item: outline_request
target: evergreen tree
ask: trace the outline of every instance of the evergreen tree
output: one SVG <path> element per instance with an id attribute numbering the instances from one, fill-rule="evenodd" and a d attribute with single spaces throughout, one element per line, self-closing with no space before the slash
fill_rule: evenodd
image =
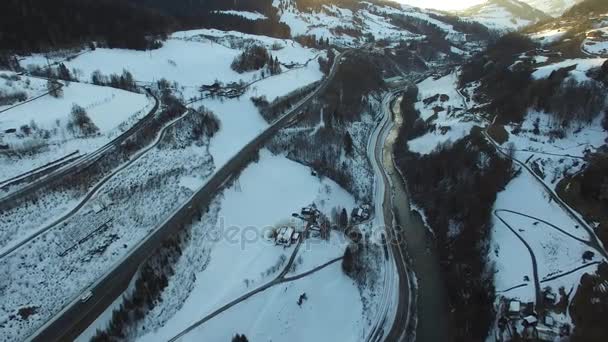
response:
<path id="1" fill-rule="evenodd" d="M 69 81 L 73 80 L 72 79 L 72 76 L 68 68 L 62 63 L 61 63 L 58 68 L 57 77 L 62 80 Z"/>
<path id="2" fill-rule="evenodd" d="M 350 245 L 346 248 L 342 261 L 342 268 L 345 273 L 349 275 L 353 273 L 355 260 L 354 259 L 354 254 Z"/>
<path id="3" fill-rule="evenodd" d="M 343 208 L 340 215 L 340 219 L 339 223 L 341 228 L 344 229 L 348 226 L 348 215 L 346 209 Z"/>
<path id="4" fill-rule="evenodd" d="M 61 85 L 57 83 L 50 79 L 48 79 L 46 84 L 47 90 L 52 97 L 57 98 L 61 98 L 63 95 L 63 91 Z"/>
<path id="5" fill-rule="evenodd" d="M 237 334 L 232 338 L 232 342 L 248 342 L 248 338 L 243 334 Z"/>
<path id="6" fill-rule="evenodd" d="M 353 150 L 353 143 L 351 135 L 347 132 L 346 132 L 344 136 L 344 149 L 347 156 L 352 156 Z"/>

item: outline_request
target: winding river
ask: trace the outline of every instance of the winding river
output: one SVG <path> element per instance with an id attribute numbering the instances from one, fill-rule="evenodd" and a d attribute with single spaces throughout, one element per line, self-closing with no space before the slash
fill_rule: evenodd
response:
<path id="1" fill-rule="evenodd" d="M 439 264 L 439 258 L 436 250 L 432 233 L 426 226 L 417 212 L 410 210 L 411 206 L 406 185 L 397 169 L 393 161 L 393 150 L 399 128 L 403 123 L 399 114 L 400 105 L 402 98 L 398 97 L 392 102 L 391 115 L 394 121 L 393 126 L 384 143 L 382 163 L 386 173 L 390 179 L 392 186 L 393 211 L 395 219 L 402 228 L 397 230 L 401 235 L 403 246 L 409 256 L 410 266 L 415 272 L 417 284 L 417 306 L 415 315 L 417 319 L 416 334 L 416 341 L 425 342 L 446 342 L 451 340 L 447 302 L 446 294 Z"/>

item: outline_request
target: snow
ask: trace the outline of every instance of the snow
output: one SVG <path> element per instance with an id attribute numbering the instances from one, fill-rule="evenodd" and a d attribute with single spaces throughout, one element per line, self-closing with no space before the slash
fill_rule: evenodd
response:
<path id="1" fill-rule="evenodd" d="M 270 103 L 278 97 L 283 96 L 302 87 L 306 86 L 320 80 L 323 76 L 323 75 L 316 61 L 314 63 L 310 63 L 310 67 L 293 69 L 278 75 L 263 80 L 255 84 L 250 92 L 252 96 L 264 95 Z"/>
<path id="2" fill-rule="evenodd" d="M 332 230 L 330 233 L 330 238 L 326 240 L 315 238 L 305 240 L 299 251 L 299 255 L 296 259 L 294 263 L 296 265 L 294 270 L 290 271 L 287 276 L 291 276 L 301 274 L 307 271 L 332 260 L 343 256 L 346 248 L 350 242 L 349 238 L 339 231 Z"/>
<path id="3" fill-rule="evenodd" d="M 608 55 L 608 27 L 603 27 L 598 29 L 587 32 L 587 36 L 583 43 L 582 47 L 583 51 L 589 54 L 596 55 Z"/>
<path id="4" fill-rule="evenodd" d="M 58 119 L 62 126 L 66 126 L 73 104 L 77 104 L 86 109 L 88 115 L 99 129 L 101 134 L 106 134 L 117 127 L 131 115 L 146 107 L 149 102 L 145 95 L 108 87 L 102 87 L 79 83 L 71 83 L 63 88 L 63 98 L 57 98 L 46 96 L 3 113 L 0 117 L 0 130 L 5 130 L 9 128 L 16 128 L 34 121 L 40 128 L 52 129 Z"/>
<path id="5" fill-rule="evenodd" d="M 554 17 L 559 17 L 571 7 L 582 0 L 561 0 L 557 1 L 553 0 L 521 0 L 521 1 L 546 13 Z"/>
<path id="6" fill-rule="evenodd" d="M 266 16 L 258 12 L 242 11 L 229 10 L 225 10 L 223 11 L 215 11 L 214 13 L 224 14 L 231 15 L 239 16 L 253 21 L 260 20 L 268 19 Z"/>
<path id="7" fill-rule="evenodd" d="M 195 191 L 204 185 L 204 181 L 202 178 L 194 176 L 185 176 L 180 179 L 179 185 L 183 187 L 188 189 L 192 191 Z"/>
<path id="8" fill-rule="evenodd" d="M 155 149 L 147 153 L 118 177 L 113 178 L 61 229 L 53 228 L 30 243 L 28 251 L 20 250 L 5 263 L 11 264 L 15 275 L 29 274 L 19 281 L 15 278 L 4 279 L 10 299 L 6 301 L 6 310 L 15 310 L 17 302 L 35 303 L 41 307 L 40 313 L 25 326 L 18 328 L 13 326 L 11 336 L 25 334 L 67 302 L 74 298 L 127 252 L 132 245 L 143 238 L 176 207 L 201 186 L 214 168 L 219 168 L 245 145 L 268 127 L 249 98 L 255 95 L 264 95 L 270 100 L 323 78 L 316 59 L 320 51 L 303 47 L 293 41 L 214 30 L 198 30 L 175 33 L 164 47 L 158 50 L 143 52 L 114 49 L 100 49 L 84 53 L 67 63 L 69 68 L 80 68 L 85 76 L 99 68 L 105 74 L 121 72 L 124 65 L 131 69 L 136 79 L 147 81 L 157 80 L 157 75 L 166 75 L 170 81 L 211 83 L 225 71 L 227 77 L 220 80 L 227 83 L 243 76 L 248 81 L 257 81 L 238 99 L 207 99 L 197 102 L 193 106 L 203 105 L 214 112 L 221 122 L 219 132 L 201 147 L 195 146 L 177 150 Z M 354 199 L 334 183 L 327 180 L 321 181 L 309 175 L 309 169 L 296 163 L 298 171 L 286 176 L 301 178 L 295 180 L 296 185 L 311 179 L 317 181 L 318 187 L 306 186 L 306 201 L 293 190 L 275 193 L 276 198 L 284 206 L 275 205 L 272 210 L 289 207 L 289 211 L 280 214 L 288 218 L 293 210 L 317 198 L 319 207 L 330 206 L 335 196 L 341 207 L 354 207 Z M 269 47 L 282 63 L 299 65 L 279 75 L 260 80 L 258 72 L 239 75 L 230 70 L 230 64 L 243 45 L 258 42 Z M 93 229 L 97 227 L 98 218 L 90 217 L 93 204 L 104 195 L 110 193 L 120 197 L 129 186 L 139 190 L 129 193 L 130 201 L 118 201 L 107 211 L 100 211 L 100 216 L 112 215 L 114 221 L 102 236 L 88 241 L 68 255 L 69 260 L 86 259 L 69 266 L 69 281 L 53 265 L 68 267 L 58 256 L 72 242 L 88 230 L 80 232 L 75 229 L 81 225 Z M 36 206 L 13 212 L 4 218 L 26 220 L 29 233 L 38 228 L 51 217 L 58 217 L 70 207 L 84 194 L 74 191 L 60 194 L 51 193 L 40 198 Z M 272 267 L 287 250 L 257 255 L 250 260 L 257 268 L 242 264 L 236 271 L 251 270 L 245 276 L 259 277 L 260 272 Z M 255 195 L 246 198 L 262 207 L 265 203 L 258 199 L 259 194 L 273 194 L 266 189 L 276 187 L 277 174 L 295 167 L 270 161 L 273 167 L 263 172 L 274 178 L 272 186 L 256 187 Z M 41 273 L 55 277 L 55 281 L 36 292 L 18 290 L 33 277 L 40 277 Z M 222 267 L 234 257 L 225 251 L 213 254 L 214 261 L 209 268 Z M 228 287 L 223 297 L 218 295 L 216 304 L 241 290 L 243 278 L 238 278 L 231 291 Z M 110 118 L 91 114 L 106 131 L 114 125 Z M 83 88 L 114 92 L 116 90 L 72 82 L 69 88 Z M 44 258 L 44 263 L 18 265 L 14 261 L 26 256 L 29 261 Z M 247 221 L 249 225 L 271 218 L 258 208 L 250 213 L 257 213 L 259 221 Z M 186 87 L 177 89 L 190 96 L 198 91 L 186 83 Z M 262 243 L 244 256 L 253 255 L 268 245 Z M 99 147 L 103 138 L 88 139 L 89 143 Z M 88 253 L 102 247 L 101 256 L 91 257 Z M 48 296 L 48 291 L 57 293 L 56 287 L 62 287 L 61 296 Z M 66 148 L 83 148 L 84 143 L 79 141 L 77 145 L 65 144 Z M 25 63 L 33 63 L 39 56 L 25 58 Z M 227 196 L 227 201 L 238 201 L 239 195 Z M 66 91 L 63 100 L 72 99 L 73 93 Z M 149 187 L 162 178 L 162 186 Z M 227 217 L 234 218 L 233 212 L 221 213 Z M 237 225 L 239 220 L 231 220 L 228 224 Z M 91 95 L 99 96 L 100 92 L 91 90 Z M 293 196 L 293 201 L 284 200 L 287 195 Z M 171 64 L 166 60 L 175 57 Z M 116 129 L 107 134 L 116 134 Z M 234 213 L 243 211 L 235 208 Z M 52 246 L 45 249 L 42 245 Z"/>
<path id="9" fill-rule="evenodd" d="M 38 153 L 30 154 L 23 154 L 18 158 L 3 154 L 0 158 L 0 180 L 11 178 L 61 158 L 75 151 L 82 153 L 92 152 L 105 144 L 145 116 L 153 108 L 154 100 L 145 95 L 108 87 L 102 87 L 86 84 L 73 82 L 63 87 L 63 97 L 57 98 L 47 95 L 9 110 L 0 114 L 0 133 L 12 128 L 19 130 L 23 125 L 36 126 L 38 132 L 49 131 L 48 139 L 35 134 L 24 136 L 14 133 L 0 135 L 0 143 L 8 144 L 18 151 L 39 146 L 48 146 Z M 76 137 L 66 129 L 74 103 L 84 108 L 93 122 L 99 129 L 99 135 L 91 137 Z M 27 78 L 32 80 L 31 85 L 41 80 L 34 78 Z"/>
<path id="10" fill-rule="evenodd" d="M 547 44 L 551 44 L 558 41 L 568 32 L 568 28 L 560 28 L 556 29 L 551 29 L 538 32 L 530 35 L 530 38 L 539 42 L 544 45 Z"/>
<path id="11" fill-rule="evenodd" d="M 591 123 L 579 125 L 575 124 L 571 127 L 564 129 L 565 137 L 560 139 L 550 137 L 550 132 L 560 125 L 550 114 L 529 110 L 525 120 L 520 126 L 509 126 L 505 127 L 509 135 L 508 142 L 504 147 L 512 144 L 515 151 L 514 155 L 518 160 L 526 162 L 528 166 L 533 166 L 542 172 L 541 176 L 548 185 L 555 187 L 560 180 L 566 176 L 578 172 L 584 165 L 583 159 L 587 153 L 595 151 L 598 147 L 602 146 L 608 137 L 608 133 L 601 128 L 602 115 L 598 115 Z M 538 122 L 539 134 L 534 134 L 534 122 Z"/>
<path id="12" fill-rule="evenodd" d="M 532 23 L 532 21 L 516 17 L 516 16 L 505 8 L 496 4 L 491 4 L 482 7 L 472 15 L 468 17 L 486 26 L 491 29 L 500 30 L 516 30 Z"/>
<path id="13" fill-rule="evenodd" d="M 36 78 L 32 78 L 18 75 L 15 72 L 0 70 L 0 93 L 9 94 L 13 94 L 19 92 L 24 92 L 27 96 L 28 99 L 41 95 L 47 92 L 46 84 L 46 80 Z M 0 106 L 0 111 L 8 108 L 13 105 L 7 106 Z M 16 105 L 17 103 L 12 104 Z"/>
<path id="14" fill-rule="evenodd" d="M 243 97 L 240 99 L 225 101 L 221 99 L 203 101 L 204 106 L 212 111 L 217 115 L 221 122 L 221 127 L 219 131 L 211 142 L 210 151 L 217 165 L 222 165 L 226 162 L 251 140 L 269 126 L 260 115 L 255 107 L 248 97 Z"/>
<path id="15" fill-rule="evenodd" d="M 183 175 L 189 176 L 208 177 L 213 169 L 213 161 L 206 148 L 208 143 L 204 140 L 188 146 L 173 147 L 168 141 L 159 140 L 161 144 L 151 147 L 124 169 L 115 171 L 120 173 L 106 182 L 80 210 L 62 223 L 34 238 L 24 247 L 0 260 L 1 268 L 10 270 L 10 274 L 0 279 L 4 293 L 0 317 L 9 317 L 26 303 L 38 307 L 38 313 L 25 322 L 9 318 L 0 329 L 0 336 L 11 336 L 16 339 L 23 339 L 73 300 L 77 300 L 86 289 L 123 258 L 135 245 L 154 231 L 165 218 L 192 195 L 192 190 L 178 186 Z M 11 216 L 1 216 L 2 235 L 17 227 L 25 232 L 26 228 L 31 232 L 42 227 L 39 221 L 63 213 L 61 206 L 74 199 L 80 200 L 93 184 L 84 189 L 59 192 L 50 192 L 39 197 L 36 203 L 13 210 Z M 94 209 L 99 203 L 113 203 L 104 210 L 96 214 Z M 182 130 L 176 128 L 173 133 L 179 135 Z M 85 238 L 94 234 L 94 238 Z"/>
<path id="16" fill-rule="evenodd" d="M 268 290 L 213 319 L 183 338 L 184 341 L 198 341 L 202 340 L 217 341 L 229 340 L 236 333 L 243 333 L 251 340 L 280 341 L 354 341 L 362 338 L 359 333 L 362 320 L 363 307 L 358 298 L 359 294 L 356 286 L 341 270 L 339 262 L 307 277 L 287 284 L 282 284 Z M 297 302 L 300 296 L 305 293 L 308 299 L 298 306 Z"/>
<path id="17" fill-rule="evenodd" d="M 534 178 L 527 171 L 523 171 L 508 184 L 504 191 L 498 193 L 493 210 L 498 210 L 497 214 L 515 229 L 526 240 L 533 250 L 537 260 L 540 280 L 546 277 L 568 271 L 582 265 L 581 261 L 582 253 L 589 248 L 580 242 L 557 231 L 538 220 L 543 220 L 551 223 L 578 238 L 585 240 L 589 239 L 587 232 L 581 227 L 554 202 L 548 196 Z M 527 275 L 530 280 L 527 286 L 512 290 L 507 293 L 510 298 L 517 298 L 523 301 L 533 301 L 534 295 L 532 264 L 529 252 L 518 238 L 499 220 L 494 215 L 493 220 L 492 238 L 490 256 L 496 267 L 495 280 L 496 290 L 501 291 L 526 282 L 522 278 Z M 533 219 L 500 210 L 508 210 L 537 218 Z"/>
<path id="18" fill-rule="evenodd" d="M 221 239 L 206 239 L 203 245 L 191 245 L 186 247 L 185 254 L 209 252 L 208 264 L 196 274 L 196 279 L 183 304 L 173 303 L 171 298 L 164 298 L 163 302 L 153 310 L 148 319 L 154 320 L 155 312 L 162 312 L 164 307 L 180 307 L 166 322 L 147 323 L 148 331 L 139 338 L 146 341 L 166 340 L 197 320 L 238 296 L 271 280 L 282 267 L 272 269 L 274 265 L 280 265 L 281 256 L 290 257 L 293 246 L 286 249 L 276 245 L 266 234 L 274 227 L 289 225 L 302 232 L 302 222 L 291 220 L 291 214 L 313 202 L 324 214 L 329 214 L 334 207 L 354 208 L 355 204 L 353 197 L 331 180 L 318 178 L 311 175 L 308 168 L 278 155 L 273 155 L 266 150 L 261 150 L 259 161 L 247 167 L 233 186 L 224 192 L 220 201 L 216 228 L 199 223 L 195 223 L 192 229 L 209 233 L 216 230 Z M 323 300 L 324 305 L 339 305 L 346 299 L 355 307 L 360 306 L 359 294 L 349 280 L 343 276 L 338 264 L 338 269 L 333 268 L 331 273 L 315 281 L 315 288 L 320 290 L 333 283 L 332 290 L 343 293 L 335 298 Z M 301 246 L 305 251 L 300 256 L 303 260 L 297 268 L 303 271 L 312 266 L 318 266 L 329 258 L 343 253 L 343 245 L 331 243 L 334 238 L 338 239 L 339 234 L 334 233 L 329 243 L 312 243 Z M 240 314 L 249 311 L 249 301 L 258 301 L 255 297 L 218 317 L 221 322 L 234 311 Z M 352 327 L 361 316 L 360 309 L 352 312 L 346 319 Z M 180 275 L 180 269 L 193 267 L 188 259 L 182 259 L 176 267 Z M 329 319 L 331 311 L 316 311 L 316 319 Z M 261 317 L 257 322 L 279 327 L 272 318 Z M 359 330 L 349 328 L 346 323 L 343 328 L 335 330 L 341 334 Z M 267 327 L 267 330 L 258 330 L 262 334 L 272 334 L 277 331 Z M 170 287 L 180 285 L 176 280 L 170 280 Z M 188 338 L 194 338 L 200 334 L 196 329 Z M 336 280 L 327 283 L 327 276 Z M 150 333 L 150 323 L 156 330 Z M 224 329 L 223 334 L 235 333 Z M 318 298 L 316 292 L 310 298 Z M 207 322 L 213 327 L 214 320 Z M 284 295 L 292 301 L 292 296 Z M 171 291 L 165 291 L 164 297 Z M 317 256 L 316 250 L 322 251 Z"/>
<path id="19" fill-rule="evenodd" d="M 549 225 L 536 219 L 519 215 L 511 212 L 499 212 L 500 217 L 507 221 L 510 225 L 518 230 L 518 232 L 530 245 L 534 252 L 538 263 L 538 273 L 541 280 L 576 268 L 584 264 L 582 261 L 582 256 L 585 251 L 589 249 L 586 245 L 554 229 Z M 554 225 L 559 227 L 563 225 L 563 221 L 556 220 L 550 217 L 543 219 Z M 538 216 L 535 214 L 530 216 Z"/>
<path id="20" fill-rule="evenodd" d="M 583 228 L 578 226 L 578 222 L 573 219 L 560 208 L 546 193 L 528 172 L 522 171 L 522 174 L 511 181 L 504 192 L 500 192 L 495 205 L 496 209 L 506 209 L 533 216 L 546 221 L 552 222 L 567 232 L 581 239 L 588 240 L 589 238 L 588 234 Z M 539 232 L 534 238 L 541 239 L 545 237 Z"/>
<path id="21" fill-rule="evenodd" d="M 586 75 L 587 71 L 592 68 L 599 67 L 606 61 L 606 59 L 598 58 L 590 58 L 588 59 L 569 59 L 559 62 L 540 67 L 531 75 L 535 79 L 541 79 L 549 77 L 552 72 L 559 69 L 571 66 L 576 65 L 576 69 L 570 72 L 571 77 L 573 77 L 580 82 L 590 79 Z"/>
<path id="22" fill-rule="evenodd" d="M 420 117 L 428 123 L 434 123 L 437 128 L 433 131 L 427 133 L 408 142 L 408 146 L 410 151 L 422 154 L 427 154 L 432 152 L 438 145 L 449 141 L 454 142 L 462 138 L 468 134 L 475 123 L 462 120 L 458 112 L 458 108 L 463 109 L 463 104 L 462 99 L 457 91 L 458 77 L 456 73 L 451 73 L 437 79 L 430 77 L 418 84 L 419 94 L 420 101 L 415 104 L 416 108 L 420 113 Z M 447 95 L 448 99 L 445 101 L 438 99 L 428 104 L 424 104 L 422 101 L 436 95 Z M 442 131 L 441 127 L 447 127 L 448 131 Z M 435 112 L 436 108 L 440 108 L 439 112 Z"/>
<path id="23" fill-rule="evenodd" d="M 305 12 L 300 12 L 293 2 L 287 1 L 287 5 L 279 9 L 280 21 L 289 26 L 293 36 L 304 35 L 314 35 L 318 38 L 329 39 L 335 43 L 347 45 L 356 45 L 361 43 L 360 38 L 351 36 L 347 33 L 338 33 L 341 28 L 358 30 L 365 34 L 371 34 L 376 40 L 381 39 L 397 40 L 419 36 L 392 25 L 387 15 L 396 13 L 401 14 L 409 14 L 411 10 L 400 10 L 395 8 L 362 2 L 366 6 L 354 12 L 348 9 L 338 7 L 334 5 L 323 5 L 321 11 Z M 274 0 L 273 5 L 278 8 L 279 2 Z"/>
<path id="24" fill-rule="evenodd" d="M 242 47 L 231 47 L 235 43 L 245 44 L 252 42 L 264 45 L 269 49 L 271 54 L 285 64 L 303 64 L 317 57 L 319 51 L 304 47 L 294 41 L 240 33 L 235 31 L 223 31 L 212 29 L 199 29 L 201 30 L 182 31 L 173 33 L 160 49 L 144 51 L 99 48 L 93 51 L 86 52 L 69 61 L 63 63 L 70 69 L 79 69 L 82 73 L 81 80 L 88 81 L 95 70 L 99 70 L 104 74 L 120 74 L 124 70 L 130 71 L 136 80 L 142 82 L 154 82 L 164 78 L 181 86 L 184 97 L 188 98 L 198 95 L 198 88 L 204 84 L 212 84 L 217 80 L 226 83 L 241 81 L 251 82 L 260 78 L 260 73 L 256 71 L 239 74 L 230 68 L 230 64 L 242 51 Z M 309 82 L 313 78 L 319 78 L 323 75 L 318 70 L 318 64 L 314 62 L 307 65 L 305 71 L 299 71 L 283 80 L 291 84 L 295 81 Z M 32 64 L 43 65 L 47 62 L 39 54 L 23 58 L 21 65 L 26 66 Z M 273 45 L 279 46 L 280 50 L 274 50 Z M 288 91 L 279 95 L 285 95 Z"/>

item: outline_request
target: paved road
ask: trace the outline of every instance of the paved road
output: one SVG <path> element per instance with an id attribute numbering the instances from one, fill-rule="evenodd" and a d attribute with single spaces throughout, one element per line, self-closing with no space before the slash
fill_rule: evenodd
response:
<path id="1" fill-rule="evenodd" d="M 112 152 L 114 148 L 120 145 L 150 121 L 154 116 L 159 107 L 159 101 L 152 93 L 148 91 L 149 94 L 154 97 L 155 104 L 151 111 L 134 125 L 117 137 L 96 151 L 91 153 L 71 164 L 53 171 L 47 175 L 1 198 L 0 199 L 0 209 L 7 209 L 12 207 L 18 203 L 18 200 L 32 194 L 50 184 L 69 175 L 74 174 L 92 165 L 105 155 Z"/>
<path id="2" fill-rule="evenodd" d="M 234 156 L 211 176 L 205 185 L 195 192 L 185 204 L 174 212 L 171 216 L 147 237 L 134 246 L 125 258 L 89 287 L 92 297 L 84 303 L 79 300 L 80 296 L 76 297 L 48 322 L 31 335 L 29 340 L 46 342 L 72 340 L 80 334 L 87 327 L 119 296 L 123 293 L 139 266 L 153 254 L 167 238 L 176 234 L 186 225 L 193 221 L 208 205 L 217 193 L 232 176 L 248 164 L 257 151 L 267 143 L 279 130 L 297 120 L 300 114 L 317 95 L 324 91 L 335 75 L 341 59 L 352 51 L 348 50 L 336 57 L 330 72 L 317 89 L 307 96 L 283 116 L 278 119 L 259 135 L 245 146 Z"/>

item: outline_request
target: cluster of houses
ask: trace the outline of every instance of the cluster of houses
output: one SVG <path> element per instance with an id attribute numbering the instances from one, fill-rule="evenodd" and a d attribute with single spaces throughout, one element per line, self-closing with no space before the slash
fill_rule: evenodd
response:
<path id="1" fill-rule="evenodd" d="M 306 235 L 306 237 L 311 235 L 325 239 L 329 238 L 330 230 L 330 224 L 326 217 L 324 217 L 314 204 L 313 205 L 302 208 L 299 213 L 293 213 L 292 216 L 305 222 L 304 229 L 299 230 L 293 226 L 283 226 L 278 229 L 275 234 L 275 244 L 287 247 L 297 243 Z M 353 222 L 362 222 L 368 220 L 371 216 L 371 209 L 369 205 L 363 205 L 352 210 L 351 217 Z"/>
<path id="2" fill-rule="evenodd" d="M 570 326 L 564 325 L 558 328 L 554 318 L 548 314 L 541 316 L 536 312 L 533 302 L 523 303 L 517 300 L 509 300 L 501 318 L 499 319 L 498 324 L 499 332 L 500 336 L 497 336 L 497 341 L 509 341 L 518 339 L 524 341 L 555 341 L 558 336 L 566 336 L 570 334 Z M 547 296 L 553 296 L 553 298 L 546 298 L 546 300 L 555 300 L 555 295 L 548 293 Z"/>
<path id="3" fill-rule="evenodd" d="M 275 239 L 275 244 L 280 245 L 287 247 L 298 242 L 302 233 L 296 231 L 294 227 L 281 227 L 277 232 Z"/>
<path id="4" fill-rule="evenodd" d="M 362 205 L 356 208 L 355 208 L 351 214 L 351 218 L 356 222 L 360 222 L 365 221 L 369 219 L 371 215 L 371 209 L 369 205 Z"/>
<path id="5" fill-rule="evenodd" d="M 299 242 L 305 232 L 309 230 L 316 230 L 318 226 L 317 222 L 321 215 L 320 211 L 314 206 L 305 207 L 301 209 L 300 213 L 295 213 L 291 216 L 302 220 L 306 223 L 304 231 L 299 231 L 292 226 L 283 226 L 278 229 L 275 236 L 275 244 L 288 247 Z"/>

